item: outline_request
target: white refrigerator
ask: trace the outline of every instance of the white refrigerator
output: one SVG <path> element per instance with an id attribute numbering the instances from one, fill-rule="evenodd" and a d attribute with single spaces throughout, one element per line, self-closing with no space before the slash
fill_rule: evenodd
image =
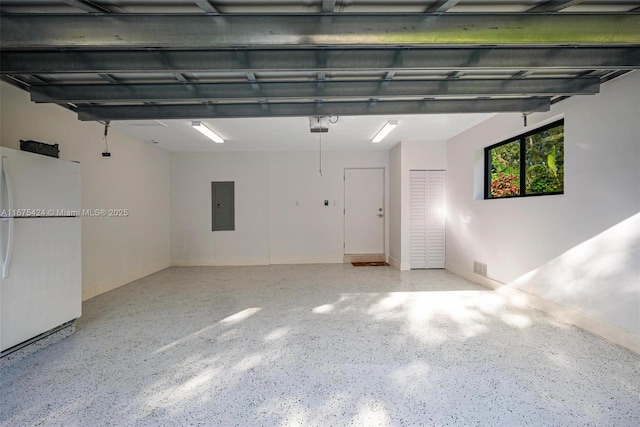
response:
<path id="1" fill-rule="evenodd" d="M 41 337 L 60 326 L 81 316 L 81 211 L 80 164 L 28 152 L 0 147 L 0 352 L 7 353 L 37 337 Z"/>

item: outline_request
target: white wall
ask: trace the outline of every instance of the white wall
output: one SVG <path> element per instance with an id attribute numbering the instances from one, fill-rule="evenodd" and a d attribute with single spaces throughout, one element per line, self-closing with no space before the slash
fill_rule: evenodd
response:
<path id="1" fill-rule="evenodd" d="M 269 258 L 270 162 L 264 153 L 254 152 L 204 153 L 180 153 L 174 152 L 171 156 L 171 206 L 172 231 L 171 248 L 173 265 L 251 265 L 268 264 Z M 235 231 L 211 231 L 211 181 L 235 181 Z"/>
<path id="2" fill-rule="evenodd" d="M 1 83 L 0 121 L 0 141 L 3 146 L 19 149 L 19 140 L 32 140 L 60 144 L 60 158 L 81 162 L 82 209 L 129 209 L 129 216 L 124 218 L 82 218 L 82 256 L 83 298 L 86 299 L 164 268 L 170 266 L 170 215 L 170 166 L 169 153 L 160 148 L 126 135 L 113 128 L 109 130 L 108 142 L 112 157 L 104 158 L 100 155 L 104 148 L 103 138 L 104 126 L 98 123 L 78 121 L 75 114 L 61 107 L 48 104 L 35 104 L 29 101 L 29 94 L 5 83 Z"/>
<path id="3" fill-rule="evenodd" d="M 352 152 L 341 152 L 336 151 L 322 153 L 322 177 L 319 173 L 319 159 L 318 152 L 271 152 L 271 236 L 270 255 L 272 263 L 342 262 L 344 253 L 344 168 L 370 168 L 377 167 L 385 169 L 385 211 L 388 211 L 388 151 Z M 385 253 L 388 253 L 388 218 L 385 218 Z M 323 205 L 324 200 L 329 200 L 329 207 Z"/>
<path id="4" fill-rule="evenodd" d="M 637 71 L 602 85 L 599 95 L 574 97 L 554 105 L 550 112 L 529 115 L 529 130 L 538 123 L 565 116 L 565 195 L 493 200 L 474 200 L 474 172 L 482 148 L 523 131 L 522 117 L 518 114 L 499 114 L 450 140 L 448 146 L 447 179 L 447 269 L 472 279 L 481 279 L 471 273 L 473 260 L 487 263 L 488 277 L 573 310 L 581 315 L 634 334 L 640 333 L 640 283 L 638 247 L 638 220 L 632 218 L 640 212 L 640 75 Z"/>
<path id="5" fill-rule="evenodd" d="M 389 222 L 389 263 L 393 266 L 399 269 L 401 268 L 402 248 L 402 143 L 399 143 L 389 151 L 389 208 L 388 212 Z"/>
<path id="6" fill-rule="evenodd" d="M 368 152 L 326 152 L 322 153 L 323 175 L 319 175 L 319 160 L 317 152 L 236 152 L 214 153 L 172 153 L 172 260 L 175 265 L 254 265 L 274 263 L 339 263 L 343 262 L 344 192 L 343 172 L 346 167 L 385 167 L 388 183 L 388 151 Z M 235 200 L 236 231 L 211 232 L 211 203 L 210 186 L 212 181 L 235 181 Z M 330 205 L 325 207 L 323 201 L 329 199 Z"/>

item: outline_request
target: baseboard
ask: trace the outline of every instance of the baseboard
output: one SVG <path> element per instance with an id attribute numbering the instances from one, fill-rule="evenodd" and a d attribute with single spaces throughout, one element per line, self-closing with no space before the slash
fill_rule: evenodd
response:
<path id="1" fill-rule="evenodd" d="M 399 270 L 401 269 L 401 262 L 395 258 L 390 256 L 389 255 L 387 262 L 389 265 Z"/>
<path id="2" fill-rule="evenodd" d="M 340 256 L 326 256 L 322 257 L 270 257 L 270 264 L 276 265 L 291 264 L 339 264 L 343 263 L 343 258 Z"/>
<path id="3" fill-rule="evenodd" d="M 362 262 L 386 262 L 386 254 L 345 254 L 342 261 L 343 263 Z"/>
<path id="4" fill-rule="evenodd" d="M 407 271 L 411 269 L 410 267 L 410 263 L 404 262 L 404 263 L 397 259 L 393 257 L 389 256 L 387 262 L 393 267 L 399 270 L 403 271 Z"/>
<path id="5" fill-rule="evenodd" d="M 172 266 L 168 263 L 161 264 L 157 264 L 138 271 L 115 278 L 93 285 L 83 285 L 82 290 L 82 300 L 85 301 L 96 296 L 114 289 L 164 269 Z"/>
<path id="6" fill-rule="evenodd" d="M 584 314 L 576 310 L 542 298 L 505 284 L 470 272 L 462 272 L 447 270 L 452 273 L 493 290 L 505 297 L 510 304 L 517 306 L 528 306 L 548 314 L 561 321 L 575 326 L 613 342 L 634 352 L 640 354 L 640 335 L 628 331 Z"/>
<path id="7" fill-rule="evenodd" d="M 189 260 L 172 260 L 172 266 L 261 266 L 270 265 L 269 258 L 263 257 L 230 257 L 226 258 L 205 259 Z"/>

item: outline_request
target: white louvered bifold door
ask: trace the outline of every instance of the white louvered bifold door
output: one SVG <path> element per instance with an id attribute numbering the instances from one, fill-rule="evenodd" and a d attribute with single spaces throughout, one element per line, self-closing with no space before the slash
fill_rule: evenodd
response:
<path id="1" fill-rule="evenodd" d="M 445 268 L 445 171 L 427 171 L 427 202 L 426 206 L 427 214 L 426 216 L 427 268 Z"/>
<path id="2" fill-rule="evenodd" d="M 435 268 L 444 268 L 445 264 L 445 171 L 417 171 L 411 170 L 410 175 L 410 263 L 412 269 Z"/>
<path id="3" fill-rule="evenodd" d="M 411 269 L 420 269 L 427 268 L 427 263 L 426 224 L 426 196 L 427 182 L 426 171 L 410 170 L 410 263 Z"/>

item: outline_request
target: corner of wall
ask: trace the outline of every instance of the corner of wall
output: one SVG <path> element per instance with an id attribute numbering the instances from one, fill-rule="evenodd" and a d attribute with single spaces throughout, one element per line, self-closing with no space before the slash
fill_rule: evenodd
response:
<path id="1" fill-rule="evenodd" d="M 168 262 L 162 264 L 152 265 L 122 276 L 106 280 L 100 283 L 82 287 L 82 300 L 84 301 L 122 286 L 134 281 L 150 275 L 170 267 L 172 265 Z"/>
<path id="2" fill-rule="evenodd" d="M 79 121 L 75 114 L 57 105 L 32 103 L 28 93 L 1 81 L 2 98 L 0 104 L 0 114 L 3 123 L 0 136 L 3 145 L 19 149 L 19 139 L 30 139 L 59 144 L 61 158 L 80 162 L 82 167 L 81 177 L 82 209 L 127 209 L 128 215 L 116 218 L 82 217 L 82 274 L 83 298 L 86 299 L 167 267 L 170 262 L 170 153 L 163 149 L 128 135 L 114 128 L 110 132 L 108 144 L 113 157 L 103 158 L 100 153 L 104 150 L 103 127 L 100 123 Z"/>

